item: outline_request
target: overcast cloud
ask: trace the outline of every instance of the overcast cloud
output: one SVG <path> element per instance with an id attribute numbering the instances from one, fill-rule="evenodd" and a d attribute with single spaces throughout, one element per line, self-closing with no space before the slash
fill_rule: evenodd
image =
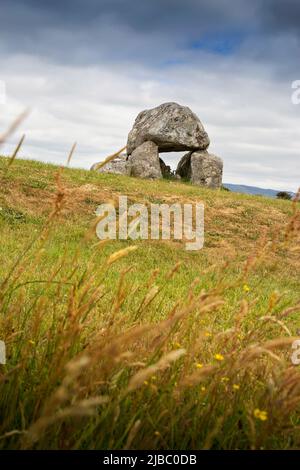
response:
<path id="1" fill-rule="evenodd" d="M 201 119 L 211 139 L 211 151 L 224 159 L 224 181 L 279 189 L 296 190 L 300 183 L 300 107 L 291 103 L 291 82 L 300 78 L 299 62 L 300 42 L 300 5 L 297 0 L 282 1 L 278 0 L 217 0 L 84 0 L 47 1 L 27 0 L 1 0 L 0 58 L 1 62 L 0 79 L 6 83 L 7 97 L 5 105 L 0 103 L 0 132 L 28 105 L 32 108 L 30 116 L 4 151 L 8 153 L 22 132 L 27 134 L 21 156 L 57 163 L 64 163 L 73 141 L 79 142 L 72 165 L 86 168 L 125 145 L 128 133 L 138 112 L 168 101 L 175 101 L 191 107 Z M 164 160 L 175 166 L 180 156 L 172 154 L 163 154 Z"/>

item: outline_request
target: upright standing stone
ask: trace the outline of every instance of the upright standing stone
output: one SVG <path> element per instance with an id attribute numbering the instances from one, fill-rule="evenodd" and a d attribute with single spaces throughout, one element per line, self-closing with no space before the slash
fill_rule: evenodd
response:
<path id="1" fill-rule="evenodd" d="M 156 144 L 150 141 L 147 141 L 134 150 L 128 159 L 128 163 L 130 170 L 130 175 L 135 177 L 157 179 L 162 177 L 162 175 L 158 152 L 158 148 Z"/>
<path id="2" fill-rule="evenodd" d="M 191 176 L 191 156 L 192 152 L 189 152 L 183 156 L 180 160 L 177 166 L 176 173 L 176 175 L 180 176 L 180 178 L 182 178 L 190 180 Z"/>
<path id="3" fill-rule="evenodd" d="M 160 166 L 163 178 L 168 178 L 172 176 L 171 166 L 165 164 L 165 162 L 160 158 L 159 157 Z"/>
<path id="4" fill-rule="evenodd" d="M 190 158 L 191 178 L 191 183 L 196 185 L 205 186 L 212 188 L 220 188 L 222 184 L 223 165 L 223 161 L 218 157 L 205 151 L 200 152 L 198 151 L 192 153 Z"/>

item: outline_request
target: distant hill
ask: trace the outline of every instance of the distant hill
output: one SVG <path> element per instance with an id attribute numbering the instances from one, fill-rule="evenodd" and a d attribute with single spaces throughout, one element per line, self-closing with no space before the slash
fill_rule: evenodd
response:
<path id="1" fill-rule="evenodd" d="M 250 186 L 244 185 L 240 185 L 234 184 L 224 183 L 224 187 L 228 188 L 230 191 L 235 192 L 248 194 L 255 195 L 260 195 L 273 198 L 276 198 L 277 194 L 279 190 L 268 189 Z M 295 193 L 288 191 L 293 197 Z"/>

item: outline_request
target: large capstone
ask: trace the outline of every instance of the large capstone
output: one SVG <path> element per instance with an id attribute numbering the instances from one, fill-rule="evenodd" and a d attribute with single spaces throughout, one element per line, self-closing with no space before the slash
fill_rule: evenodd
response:
<path id="1" fill-rule="evenodd" d="M 132 153 L 128 158 L 128 163 L 130 170 L 130 175 L 136 177 L 154 179 L 162 178 L 162 174 L 158 152 L 158 148 L 156 144 L 150 141 L 147 141 L 142 144 L 132 152 Z"/>
<path id="2" fill-rule="evenodd" d="M 151 141 L 157 145 L 159 152 L 166 152 L 190 150 L 205 150 L 210 144 L 209 138 L 199 118 L 187 107 L 182 106 L 176 103 L 166 103 L 149 110 L 145 110 L 138 114 L 133 127 L 128 136 L 127 147 L 127 155 L 131 155 L 134 150 L 146 141 Z"/>
<path id="3" fill-rule="evenodd" d="M 220 188 L 222 184 L 223 160 L 218 157 L 205 151 L 190 152 L 182 157 L 177 167 L 176 174 L 185 179 L 190 180 L 192 184 L 214 188 Z"/>

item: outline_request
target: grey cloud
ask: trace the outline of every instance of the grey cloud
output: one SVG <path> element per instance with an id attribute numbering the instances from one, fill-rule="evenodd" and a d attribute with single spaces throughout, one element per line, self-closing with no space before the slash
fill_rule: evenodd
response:
<path id="1" fill-rule="evenodd" d="M 208 60 L 204 53 L 211 53 L 213 60 L 218 60 L 222 53 L 222 44 L 233 43 L 233 48 L 229 53 L 241 63 L 247 59 L 254 62 L 269 63 L 270 72 L 281 80 L 294 79 L 298 66 L 297 58 L 299 54 L 299 5 L 297 0 L 289 0 L 285 2 L 278 0 L 201 0 L 59 0 L 47 1 L 29 0 L 1 0 L 0 58 L 3 62 L 8 55 L 17 54 L 36 55 L 54 63 L 77 65 L 96 65 L 102 63 L 112 64 L 121 62 L 134 70 L 136 64 L 159 68 L 182 62 L 194 61 L 201 67 L 203 60 Z M 217 42 L 220 53 L 213 50 Z"/>
<path id="2" fill-rule="evenodd" d="M 211 34 L 221 33 L 225 35 L 248 30 L 248 24 L 252 28 L 256 25 L 257 19 L 256 13 L 258 1 L 251 3 L 245 0 L 232 0 L 230 9 L 227 0 L 154 0 L 63 0 L 44 1 L 26 0 L 1 0 L 1 13 L 2 25 L 0 34 L 2 38 L 0 49 L 4 52 L 33 53 L 37 55 L 46 55 L 55 61 L 61 61 L 94 63 L 100 60 L 137 58 L 145 63 L 153 63 L 163 58 L 167 60 L 180 49 L 188 48 L 193 42 Z"/>
<path id="3" fill-rule="evenodd" d="M 299 24 L 300 18 L 300 3 L 296 0 L 268 0 L 264 3 L 264 7 L 262 10 L 262 20 L 265 27 L 274 32 L 280 32 L 295 33 L 300 36 Z"/>

